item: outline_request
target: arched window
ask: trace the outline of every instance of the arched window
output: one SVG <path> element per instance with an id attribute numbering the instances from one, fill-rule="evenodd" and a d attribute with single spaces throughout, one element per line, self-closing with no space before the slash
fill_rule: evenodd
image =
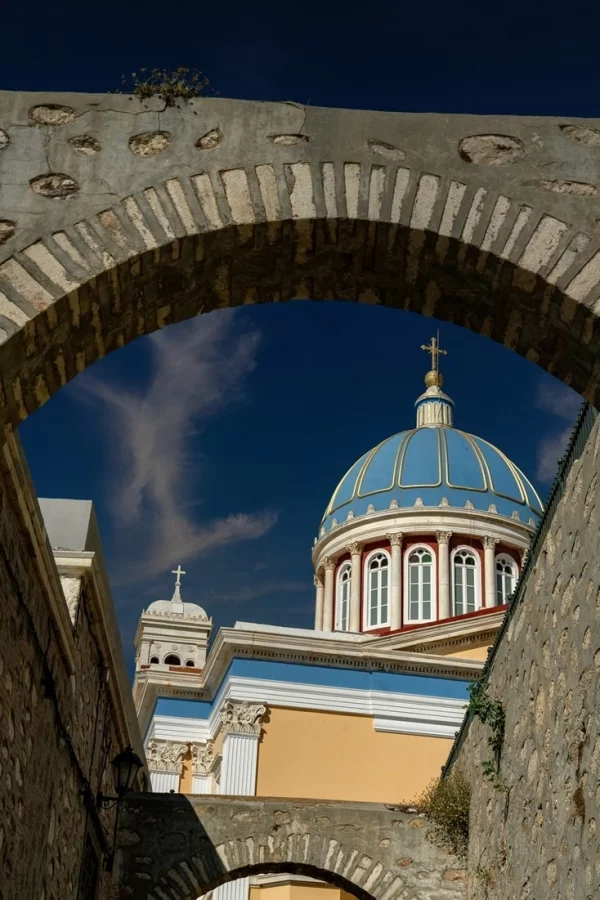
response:
<path id="1" fill-rule="evenodd" d="M 480 590 L 479 559 L 475 551 L 469 548 L 458 548 L 453 555 L 453 615 L 457 616 L 472 612 L 479 608 L 480 604 L 479 600 Z"/>
<path id="2" fill-rule="evenodd" d="M 351 588 L 351 563 L 345 563 L 341 567 L 338 573 L 336 599 L 336 607 L 335 630 L 348 631 L 349 627 L 350 598 Z"/>
<path id="3" fill-rule="evenodd" d="M 150 664 L 159 664 L 159 658 L 156 656 L 154 656 L 150 658 Z"/>
<path id="4" fill-rule="evenodd" d="M 517 569 L 515 561 L 505 553 L 496 557 L 495 562 L 496 584 L 496 604 L 501 605 L 506 604 L 515 587 L 517 578 Z"/>
<path id="5" fill-rule="evenodd" d="M 365 600 L 364 604 L 365 614 L 365 628 L 369 629 L 389 625 L 389 577 L 390 563 L 388 554 L 382 551 L 374 551 L 367 559 L 365 563 Z"/>
<path id="6" fill-rule="evenodd" d="M 187 660 L 185 664 L 186 667 L 195 667 L 195 664 L 193 660 Z"/>
<path id="7" fill-rule="evenodd" d="M 180 658 L 174 654 L 170 654 L 165 658 L 164 663 L 170 665 L 180 666 L 181 664 Z"/>
<path id="8" fill-rule="evenodd" d="M 406 619 L 411 622 L 420 621 L 430 621 L 434 618 L 435 600 L 434 556 L 430 546 L 412 547 L 407 553 L 406 560 L 405 594 L 406 598 Z"/>

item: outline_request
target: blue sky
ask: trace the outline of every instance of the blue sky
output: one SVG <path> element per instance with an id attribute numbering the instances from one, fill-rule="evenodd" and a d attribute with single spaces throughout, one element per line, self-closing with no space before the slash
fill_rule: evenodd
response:
<path id="1" fill-rule="evenodd" d="M 438 323 L 407 313 L 349 304 L 315 304 L 307 301 L 214 314 L 137 341 L 86 371 L 22 426 L 21 435 L 39 495 L 92 498 L 96 506 L 127 653 L 140 610 L 152 600 L 171 594 L 170 569 L 180 562 L 186 570 L 184 597 L 204 604 L 219 626 L 239 619 L 305 626 L 311 622 L 313 594 L 310 549 L 324 508 L 339 478 L 360 454 L 391 433 L 411 426 L 427 360 L 418 347 L 429 339 Z M 183 0 L 174 9 L 150 0 L 82 7 L 70 1 L 51 5 L 34 3 L 4 9 L 1 89 L 101 91 L 119 88 L 121 76 L 146 67 L 200 67 L 223 96 L 402 111 L 598 116 L 596 38 L 600 13 L 589 4 L 570 3 L 567 14 L 529 1 L 487 8 L 480 3 L 381 3 L 375 7 L 326 2 L 199 5 Z M 532 365 L 485 339 L 441 324 L 447 390 L 456 401 L 456 425 L 495 442 L 534 480 L 544 497 L 579 399 Z M 581 14 L 585 12 L 585 27 L 571 27 Z"/>

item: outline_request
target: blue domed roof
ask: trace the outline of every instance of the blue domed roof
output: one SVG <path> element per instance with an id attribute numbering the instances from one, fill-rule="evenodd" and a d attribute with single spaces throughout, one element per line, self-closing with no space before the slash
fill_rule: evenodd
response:
<path id="1" fill-rule="evenodd" d="M 351 510 L 355 517 L 366 514 L 370 505 L 379 512 L 396 505 L 402 508 L 413 507 L 419 497 L 425 507 L 439 506 L 444 498 L 450 507 L 464 507 L 468 500 L 477 511 L 488 511 L 492 503 L 499 515 L 519 518 L 521 522 L 538 521 L 542 511 L 542 505 L 538 495 L 528 479 L 499 449 L 483 439 L 443 424 L 438 423 L 401 432 L 385 440 L 363 456 L 350 468 L 337 487 L 324 515 L 321 527 L 329 531 L 335 518 L 339 524 L 346 519 Z M 419 398 L 418 404 L 423 407 L 423 400 Z"/>

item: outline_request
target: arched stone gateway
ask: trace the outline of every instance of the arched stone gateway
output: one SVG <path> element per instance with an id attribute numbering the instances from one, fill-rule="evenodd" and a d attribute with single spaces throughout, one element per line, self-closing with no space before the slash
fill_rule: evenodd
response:
<path id="1" fill-rule="evenodd" d="M 362 900 L 460 900 L 465 897 L 465 873 L 459 862 L 433 841 L 432 830 L 424 817 L 389 806 L 361 803 L 335 803 L 295 800 L 143 794 L 129 797 L 121 813 L 115 868 L 115 898 L 119 900 L 193 900 L 222 883 L 256 873 L 282 872 L 306 874 L 337 885 Z"/>
<path id="2" fill-rule="evenodd" d="M 113 349 L 169 323 L 220 307 L 301 297 L 355 300 L 414 310 L 461 324 L 507 345 L 564 380 L 593 402 L 600 403 L 600 338 L 597 319 L 600 294 L 600 121 L 578 122 L 551 119 L 422 115 L 305 108 L 293 103 L 270 104 L 202 98 L 168 110 L 155 98 L 144 105 L 129 96 L 17 94 L 4 92 L 0 102 L 0 426 L 22 420 L 78 372 Z"/>

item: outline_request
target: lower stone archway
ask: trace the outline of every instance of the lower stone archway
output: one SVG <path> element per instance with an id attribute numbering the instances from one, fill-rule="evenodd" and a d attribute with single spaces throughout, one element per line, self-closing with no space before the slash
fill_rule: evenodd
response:
<path id="1" fill-rule="evenodd" d="M 254 874 L 293 873 L 308 875 L 335 885 L 362 900 L 426 900 L 439 897 L 449 900 L 465 898 L 465 874 L 459 861 L 435 842 L 433 830 L 424 815 L 393 805 L 234 797 L 187 797 L 183 795 L 146 794 L 129 796 L 121 810 L 115 865 L 115 898 L 135 900 L 195 900 L 223 883 Z"/>

